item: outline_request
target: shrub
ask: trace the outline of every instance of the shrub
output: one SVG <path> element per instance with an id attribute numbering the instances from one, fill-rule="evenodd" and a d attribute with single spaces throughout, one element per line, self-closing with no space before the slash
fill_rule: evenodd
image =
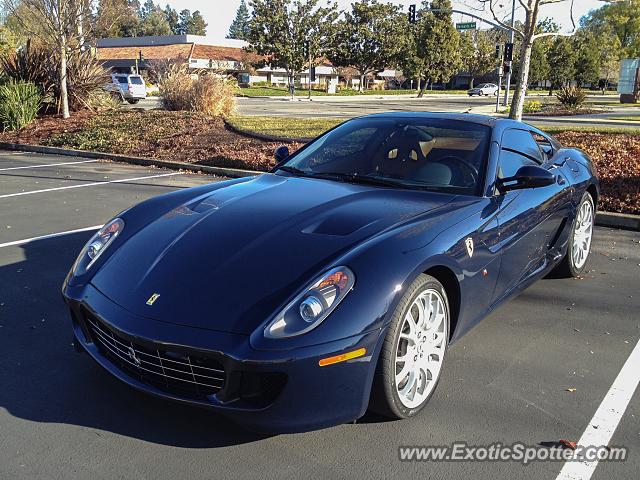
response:
<path id="1" fill-rule="evenodd" d="M 116 110 L 121 107 L 121 98 L 103 90 L 96 90 L 89 93 L 84 101 L 88 109 L 89 109 L 95 112 L 102 112 Z"/>
<path id="2" fill-rule="evenodd" d="M 17 81 L 12 79 L 0 87 L 0 121 L 2 122 L 3 130 L 18 130 L 29 124 L 36 118 L 42 103 L 42 95 L 40 89 L 32 82 Z"/>
<path id="3" fill-rule="evenodd" d="M 184 66 L 175 64 L 166 68 L 163 74 L 159 76 L 159 92 L 165 109 L 175 111 L 184 110 L 204 113 L 215 116 L 229 116 L 235 109 L 235 86 L 224 79 L 211 75 L 202 75 L 195 79 Z"/>
<path id="4" fill-rule="evenodd" d="M 41 46 L 35 47 L 28 42 L 26 47 L 14 53 L 3 56 L 0 60 L 0 67 L 5 75 L 9 78 L 18 81 L 31 82 L 38 86 L 44 96 L 43 101 L 45 108 L 58 111 L 60 103 L 59 55 L 55 51 Z M 89 107 L 88 100 L 90 95 L 103 88 L 109 81 L 108 73 L 89 50 L 84 52 L 71 50 L 68 57 L 67 66 L 67 87 L 70 110 L 75 111 Z"/>
<path id="5" fill-rule="evenodd" d="M 523 109 L 524 113 L 536 113 L 541 111 L 542 110 L 542 106 L 541 102 L 532 100 L 524 102 Z"/>
<path id="6" fill-rule="evenodd" d="M 556 96 L 562 105 L 567 108 L 572 109 L 577 109 L 583 104 L 586 99 L 586 95 L 583 90 L 575 86 L 564 86 L 557 92 Z"/>

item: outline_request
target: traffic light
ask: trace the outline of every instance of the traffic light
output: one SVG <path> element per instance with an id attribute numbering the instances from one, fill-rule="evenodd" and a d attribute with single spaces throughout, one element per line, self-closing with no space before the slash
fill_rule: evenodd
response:
<path id="1" fill-rule="evenodd" d="M 313 83 L 316 81 L 316 67 L 312 67 L 310 70 L 310 82 Z"/>
<path id="2" fill-rule="evenodd" d="M 510 63 L 513 59 L 513 52 L 514 44 L 512 43 L 507 42 L 505 45 L 505 61 Z"/>
<path id="3" fill-rule="evenodd" d="M 304 44 L 304 55 L 307 59 L 310 55 L 310 46 L 309 41 L 305 41 Z"/>
<path id="4" fill-rule="evenodd" d="M 416 23 L 416 6 L 415 4 L 411 4 L 410 6 L 409 4 L 409 15 L 408 13 L 409 19 L 409 23 L 413 24 Z"/>

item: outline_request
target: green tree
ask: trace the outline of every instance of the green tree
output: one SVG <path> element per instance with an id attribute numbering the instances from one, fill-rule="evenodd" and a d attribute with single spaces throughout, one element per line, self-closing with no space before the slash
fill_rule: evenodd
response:
<path id="1" fill-rule="evenodd" d="M 634 58 L 640 56 L 640 0 L 601 0 L 608 3 L 600 8 L 592 11 L 581 20 L 581 25 L 597 34 L 601 33 L 606 30 L 612 30 L 618 38 L 621 47 L 625 56 Z"/>
<path id="2" fill-rule="evenodd" d="M 423 7 L 419 13 L 417 22 L 413 30 L 407 53 L 407 61 L 403 62 L 403 72 L 405 68 L 410 72 L 411 76 L 418 79 L 421 86 L 418 97 L 422 97 L 427 84 L 435 82 L 448 82 L 452 76 L 456 74 L 462 66 L 460 47 L 460 35 L 455 28 L 451 16 L 451 0 L 434 0 L 431 4 L 431 8 L 437 12 L 430 12 L 428 8 L 428 2 L 423 2 Z"/>
<path id="3" fill-rule="evenodd" d="M 601 30 L 598 35 L 599 55 L 599 59 L 600 77 L 603 81 L 603 95 L 609 82 L 617 80 L 620 69 L 620 60 L 623 54 L 623 50 L 618 37 L 610 26 Z"/>
<path id="4" fill-rule="evenodd" d="M 207 25 L 198 9 L 192 13 L 189 9 L 184 9 L 179 14 L 178 33 L 182 35 L 206 35 L 206 29 Z"/>
<path id="5" fill-rule="evenodd" d="M 554 89 L 568 84 L 571 80 L 575 78 L 575 52 L 572 45 L 571 40 L 566 37 L 556 37 L 553 42 L 549 50 L 547 58 L 549 65 L 549 79 L 551 83 L 549 95 L 552 95 Z"/>
<path id="6" fill-rule="evenodd" d="M 164 12 L 160 7 L 154 4 L 152 0 L 148 0 L 143 7 L 139 35 L 140 36 L 170 35 L 172 33 L 171 28 Z"/>
<path id="7" fill-rule="evenodd" d="M 351 11 L 344 12 L 344 18 L 337 23 L 333 45 L 329 54 L 329 58 L 336 67 L 354 67 L 358 72 L 360 81 L 359 88 L 362 92 L 365 79 L 368 75 L 382 71 L 396 62 L 404 48 L 408 21 L 406 16 L 398 6 L 388 3 L 379 3 L 375 0 L 362 0 L 351 4 Z"/>
<path id="8" fill-rule="evenodd" d="M 236 14 L 235 18 L 230 26 L 227 38 L 234 39 L 246 40 L 249 33 L 250 15 L 245 0 L 242 0 Z"/>
<path id="9" fill-rule="evenodd" d="M 558 8 L 567 7 L 573 20 L 573 8 L 574 0 L 518 0 L 519 8 L 524 16 L 524 22 L 519 25 L 512 26 L 505 22 L 500 10 L 503 5 L 503 0 L 476 0 L 483 8 L 491 12 L 494 22 L 498 24 L 503 28 L 514 33 L 520 43 L 518 61 L 517 65 L 516 85 L 509 114 L 510 118 L 518 120 L 522 118 L 523 109 L 529 78 L 531 59 L 534 43 L 542 38 L 562 35 L 556 32 L 537 32 L 538 20 L 545 6 L 554 5 Z"/>
<path id="10" fill-rule="evenodd" d="M 119 37 L 126 37 L 137 36 L 140 26 L 140 19 L 138 10 L 139 4 L 128 0 L 101 0 L 97 8 L 94 29 L 95 36 L 98 38 Z"/>
<path id="11" fill-rule="evenodd" d="M 553 37 L 544 37 L 534 43 L 532 48 L 529 75 L 529 84 L 540 83 L 549 80 L 550 69 L 547 56 L 553 42 Z M 546 18 L 538 22 L 536 33 L 550 33 L 559 31 L 560 27 L 551 18 Z"/>
<path id="12" fill-rule="evenodd" d="M 285 70 L 290 87 L 294 84 L 295 76 L 309 67 L 309 57 L 315 62 L 327 52 L 333 31 L 332 26 L 337 16 L 337 8 L 336 4 L 318 8 L 319 0 L 252 0 L 250 4 L 253 10 L 248 37 L 249 50 L 267 57 L 267 62 L 274 68 L 281 68 Z"/>
<path id="13" fill-rule="evenodd" d="M 496 67 L 495 49 L 495 44 L 489 32 L 480 30 L 473 32 L 467 32 L 460 35 L 460 49 L 463 68 L 469 75 L 469 88 L 473 88 L 476 77 L 485 74 Z"/>
<path id="14" fill-rule="evenodd" d="M 180 21 L 179 16 L 176 10 L 169 5 L 166 5 L 164 12 L 165 17 L 169 25 L 172 34 L 175 35 L 179 34 L 180 30 Z"/>
<path id="15" fill-rule="evenodd" d="M 572 39 L 573 47 L 575 52 L 574 73 L 574 78 L 578 86 L 581 87 L 586 83 L 597 84 L 600 74 L 600 69 L 599 65 L 600 59 L 600 54 L 599 41 L 592 33 L 587 30 L 582 29 L 577 32 Z"/>
<path id="16" fill-rule="evenodd" d="M 200 11 L 197 10 L 193 12 L 191 22 L 191 27 L 187 33 L 193 35 L 198 35 L 205 36 L 206 34 L 207 23 L 205 21 Z"/>

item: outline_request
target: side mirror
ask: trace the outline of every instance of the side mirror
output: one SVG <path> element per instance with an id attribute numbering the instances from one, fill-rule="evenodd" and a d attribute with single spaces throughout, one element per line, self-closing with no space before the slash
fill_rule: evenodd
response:
<path id="1" fill-rule="evenodd" d="M 517 171 L 515 176 L 502 179 L 498 181 L 498 189 L 500 192 L 504 192 L 521 189 L 542 187 L 551 185 L 556 182 L 556 178 L 553 173 L 539 166 L 528 165 L 522 167 Z"/>
<path id="2" fill-rule="evenodd" d="M 274 157 L 276 161 L 276 163 L 280 163 L 289 157 L 290 153 L 288 147 L 284 145 L 282 145 L 277 148 L 274 153 Z"/>

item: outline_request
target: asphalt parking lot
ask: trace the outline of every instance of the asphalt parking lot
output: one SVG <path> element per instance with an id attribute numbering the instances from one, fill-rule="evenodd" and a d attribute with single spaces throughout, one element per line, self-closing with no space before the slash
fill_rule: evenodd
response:
<path id="1" fill-rule="evenodd" d="M 399 462 L 398 446 L 447 445 L 458 441 L 474 445 L 525 443 L 530 446 L 565 439 L 577 441 L 586 431 L 616 429 L 608 444 L 629 447 L 629 457 L 625 463 L 599 463 L 591 479 L 634 478 L 640 470 L 640 390 L 636 390 L 619 420 L 613 410 L 594 417 L 640 337 L 640 233 L 597 228 L 587 273 L 580 279 L 544 279 L 499 309 L 451 348 L 439 387 L 428 407 L 414 420 L 391 422 L 369 414 L 356 423 L 309 433 L 268 437 L 247 432 L 215 414 L 146 396 L 116 381 L 86 356 L 72 351 L 70 323 L 60 295 L 61 284 L 76 255 L 96 227 L 129 206 L 151 196 L 212 181 L 219 178 L 66 157 L 0 152 L 0 478 L 188 478 L 195 479 L 244 478 L 557 478 L 564 463 L 540 462 L 525 466 L 515 463 L 477 462 Z"/>

